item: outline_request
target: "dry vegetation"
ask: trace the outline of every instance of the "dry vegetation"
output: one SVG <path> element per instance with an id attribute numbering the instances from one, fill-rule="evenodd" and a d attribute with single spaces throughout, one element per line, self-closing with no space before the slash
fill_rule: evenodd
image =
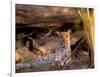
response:
<path id="1" fill-rule="evenodd" d="M 43 71 L 62 70 L 81 69 L 95 68 L 94 67 L 94 24 L 94 20 L 93 9 L 91 8 L 72 8 L 66 7 L 46 6 L 28 5 L 24 5 L 18 4 L 16 6 L 16 52 L 16 61 L 15 59 L 16 65 L 16 71 L 17 73 L 26 72 L 36 72 Z"/>

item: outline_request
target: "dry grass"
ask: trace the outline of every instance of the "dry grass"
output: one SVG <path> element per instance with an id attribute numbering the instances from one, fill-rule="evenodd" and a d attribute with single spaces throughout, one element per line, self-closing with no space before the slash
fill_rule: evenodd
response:
<path id="1" fill-rule="evenodd" d="M 88 37 L 91 44 L 94 49 L 94 14 L 92 13 L 91 15 L 90 12 L 89 8 L 84 9 L 82 8 L 83 9 L 78 9 L 78 12 L 82 19 L 85 32 L 86 32 L 86 36 Z"/>
<path id="2" fill-rule="evenodd" d="M 93 9 L 90 10 L 89 8 L 80 8 L 82 9 L 78 9 L 78 12 L 82 20 L 84 29 L 86 34 L 86 36 L 88 40 L 89 45 L 91 49 L 89 50 L 91 50 L 90 55 L 91 59 L 91 63 L 95 62 L 94 61 L 94 51 L 93 53 L 94 47 L 94 18 Z"/>

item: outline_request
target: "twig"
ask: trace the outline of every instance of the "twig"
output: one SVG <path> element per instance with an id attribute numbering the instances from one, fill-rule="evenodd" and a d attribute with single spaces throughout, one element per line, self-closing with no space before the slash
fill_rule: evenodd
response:
<path id="1" fill-rule="evenodd" d="M 26 35 L 22 34 L 24 35 L 20 37 L 17 37 L 17 39 L 22 39 L 26 37 L 30 36 L 34 33 L 31 33 Z"/>
<path id="2" fill-rule="evenodd" d="M 52 31 L 53 30 L 48 30 L 50 31 L 41 38 L 41 39 L 45 39 L 47 37 L 51 35 Z"/>
<path id="3" fill-rule="evenodd" d="M 39 47 L 38 43 L 36 43 L 34 39 L 30 37 L 27 38 L 31 40 L 32 40 L 32 45 L 34 49 L 41 52 L 42 55 L 43 53 L 43 51 L 39 49 Z"/>

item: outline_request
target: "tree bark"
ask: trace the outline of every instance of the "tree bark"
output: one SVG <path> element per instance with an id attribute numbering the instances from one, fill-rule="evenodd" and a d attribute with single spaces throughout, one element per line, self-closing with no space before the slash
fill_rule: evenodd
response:
<path id="1" fill-rule="evenodd" d="M 80 22 L 80 17 L 77 13 L 77 11 L 73 8 L 61 7 L 57 7 L 49 6 L 51 7 L 46 6 L 42 6 L 30 5 L 26 5 L 22 4 L 24 5 L 17 4 L 16 7 L 16 24 L 20 24 L 24 24 L 25 27 L 26 25 L 28 26 L 37 27 L 35 26 L 40 27 L 45 25 L 42 24 L 46 23 L 45 27 L 46 26 L 52 26 L 53 23 L 53 26 L 58 26 L 58 25 L 66 22 L 68 23 L 72 22 L 76 23 L 76 19 L 79 24 Z M 39 23 L 41 25 L 35 25 Z M 20 25 L 21 26 L 23 26 L 24 25 Z M 16 25 L 18 26 L 19 26 L 19 25 Z"/>

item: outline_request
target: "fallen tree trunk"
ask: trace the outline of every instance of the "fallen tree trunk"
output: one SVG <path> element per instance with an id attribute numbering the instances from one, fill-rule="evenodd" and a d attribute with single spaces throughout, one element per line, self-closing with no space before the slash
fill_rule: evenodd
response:
<path id="1" fill-rule="evenodd" d="M 64 22 L 68 23 L 72 22 L 76 23 L 76 19 L 78 24 L 79 22 L 80 24 L 80 17 L 77 12 L 74 8 L 61 7 L 57 7 L 49 6 L 51 7 L 43 6 L 29 5 L 23 5 L 17 4 L 16 7 L 16 24 L 24 24 L 32 26 L 31 25 L 34 27 L 35 25 L 32 24 L 45 23 L 49 24 L 47 23 L 51 24 L 49 23 L 53 24 L 51 23 L 57 24 L 66 23 Z M 47 25 L 45 26 L 49 26 L 51 25 Z M 42 24 L 41 26 L 43 26 Z"/>

